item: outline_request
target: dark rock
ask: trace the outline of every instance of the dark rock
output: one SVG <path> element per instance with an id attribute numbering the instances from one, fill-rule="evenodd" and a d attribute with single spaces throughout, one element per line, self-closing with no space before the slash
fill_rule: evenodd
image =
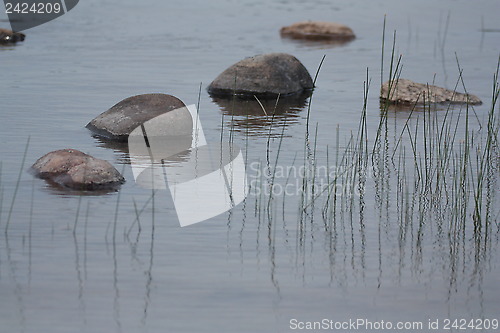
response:
<path id="1" fill-rule="evenodd" d="M 123 177 L 109 162 L 95 158 L 80 151 L 72 149 L 64 149 L 51 152 L 45 155 L 36 161 L 30 169 L 37 177 L 48 180 L 50 182 L 66 187 L 78 190 L 98 190 L 115 189 L 126 181 Z"/>
<path id="2" fill-rule="evenodd" d="M 422 105 L 432 103 L 443 103 L 464 104 L 477 105 L 482 104 L 482 101 L 475 95 L 460 93 L 440 87 L 432 85 L 418 83 L 405 79 L 399 79 L 392 81 L 388 81 L 383 84 L 381 88 L 381 94 L 380 98 L 382 102 L 387 102 L 394 104 L 401 104 Z"/>
<path id="3" fill-rule="evenodd" d="M 0 27 L 0 44 L 7 44 L 16 43 L 20 41 L 24 41 L 25 37 L 25 34 L 17 32 L 14 32 L 10 30 L 6 29 L 1 29 Z"/>
<path id="4" fill-rule="evenodd" d="M 130 133 L 136 128 L 149 120 L 165 113 L 170 114 L 162 119 L 167 119 L 168 127 L 165 128 L 169 135 L 175 136 L 180 135 L 189 135 L 192 133 L 193 123 L 192 118 L 184 103 L 176 97 L 165 94 L 144 94 L 130 97 L 118 103 L 105 112 L 99 115 L 85 126 L 97 135 L 107 139 L 116 140 L 126 142 Z M 178 112 L 170 112 L 176 110 Z"/>
<path id="5" fill-rule="evenodd" d="M 351 40 L 355 38 L 355 35 L 351 28 L 342 24 L 333 22 L 309 21 L 302 22 L 298 22 L 286 27 L 281 28 L 280 32 L 283 37 L 288 37 L 296 39 L 321 40 Z"/>
<path id="6" fill-rule="evenodd" d="M 229 97 L 235 95 L 246 98 L 254 98 L 254 96 L 261 98 L 275 98 L 278 94 L 282 97 L 289 95 L 300 94 L 313 89 L 313 81 L 307 70 L 300 61 L 291 55 L 283 53 L 273 53 L 269 54 L 259 55 L 242 60 L 228 68 L 217 77 L 208 87 L 208 91 L 212 96 L 219 97 Z"/>

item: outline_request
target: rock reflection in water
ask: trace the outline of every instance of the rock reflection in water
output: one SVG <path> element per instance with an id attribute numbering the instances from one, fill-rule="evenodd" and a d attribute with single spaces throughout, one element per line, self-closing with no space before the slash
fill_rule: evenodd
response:
<path id="1" fill-rule="evenodd" d="M 269 136 L 269 127 L 271 124 L 273 128 L 278 128 L 284 124 L 287 126 L 299 123 L 300 113 L 307 107 L 309 93 L 298 96 L 292 97 L 282 97 L 278 99 L 264 100 L 248 100 L 236 98 L 228 99 L 224 99 L 212 97 L 213 102 L 219 106 L 225 119 L 225 126 L 232 126 L 234 131 L 243 133 L 250 136 Z M 271 133 L 272 137 L 278 133 Z"/>
<path id="2" fill-rule="evenodd" d="M 380 101 L 379 108 L 381 116 L 387 113 L 396 117 L 400 118 L 404 116 L 406 118 L 413 113 L 415 118 L 420 114 L 426 112 L 445 112 L 448 110 L 459 110 L 467 106 L 457 104 L 449 103 L 432 103 L 424 105 L 414 104 L 389 104 L 384 101 Z"/>
<path id="3" fill-rule="evenodd" d="M 313 39 L 315 38 L 307 39 L 299 39 L 291 38 L 283 35 L 281 40 L 285 43 L 293 44 L 300 48 L 317 49 L 329 49 L 339 47 L 346 46 L 353 42 L 353 39 Z"/>
<path id="4" fill-rule="evenodd" d="M 123 142 L 103 139 L 97 135 L 93 135 L 97 146 L 100 147 L 113 150 L 115 153 L 119 154 L 118 160 L 120 164 L 131 164 L 131 158 L 139 158 L 148 162 L 151 163 L 149 152 L 145 150 L 143 155 L 130 156 L 129 142 Z M 185 160 L 189 154 L 189 149 L 191 146 L 192 136 L 179 136 L 181 137 L 157 138 L 154 140 L 175 140 L 177 145 L 182 148 L 183 152 L 179 153 L 176 152 L 171 155 L 166 155 L 170 153 L 165 151 L 160 153 L 159 155 L 165 155 L 163 159 L 163 163 L 178 162 L 186 161 Z M 170 149 L 167 147 L 159 146 L 160 149 Z M 162 160 L 156 160 L 155 163 L 160 163 Z"/>

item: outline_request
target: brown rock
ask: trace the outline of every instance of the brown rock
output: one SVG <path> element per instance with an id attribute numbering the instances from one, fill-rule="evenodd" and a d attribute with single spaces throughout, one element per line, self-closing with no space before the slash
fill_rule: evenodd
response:
<path id="1" fill-rule="evenodd" d="M 25 34 L 17 32 L 14 32 L 10 30 L 6 29 L 1 29 L 0 27 L 0 44 L 6 44 L 15 43 L 19 41 L 24 41 L 25 37 Z"/>
<path id="2" fill-rule="evenodd" d="M 304 21 L 292 24 L 292 25 L 281 28 L 280 32 L 282 36 L 298 39 L 323 40 L 330 40 L 334 39 L 343 40 L 351 40 L 355 38 L 355 35 L 351 28 L 342 24 L 333 22 L 311 21 Z"/>
<path id="3" fill-rule="evenodd" d="M 165 94 L 144 94 L 127 98 L 118 103 L 105 112 L 96 117 L 85 126 L 96 134 L 107 139 L 116 140 L 125 142 L 132 131 L 139 126 L 149 120 L 165 113 L 185 107 L 184 103 L 176 97 Z M 180 112 L 172 113 L 172 117 L 168 119 L 168 127 L 169 135 L 191 135 L 193 126 L 192 118 L 186 108 L 184 112 Z"/>
<path id="4" fill-rule="evenodd" d="M 38 177 L 68 188 L 80 190 L 100 190 L 115 189 L 125 181 L 123 177 L 109 162 L 95 158 L 80 151 L 72 149 L 64 149 L 51 152 L 45 155 L 36 161 L 31 168 L 32 172 Z"/>
<path id="5" fill-rule="evenodd" d="M 465 104 L 477 105 L 482 104 L 482 101 L 475 95 L 460 93 L 440 87 L 432 85 L 418 83 L 405 79 L 399 79 L 394 81 L 388 81 L 383 84 L 381 88 L 381 94 L 380 98 L 382 102 L 387 102 L 394 104 L 401 104 L 422 105 L 430 103 L 442 103 Z M 389 95 L 389 89 L 391 90 Z"/>
<path id="6" fill-rule="evenodd" d="M 252 57 L 244 59 L 226 69 L 208 86 L 208 92 L 213 96 L 222 98 L 237 95 L 244 98 L 254 98 L 254 95 L 260 98 L 275 98 L 278 94 L 282 97 L 299 94 L 313 90 L 313 81 L 307 70 L 299 60 L 291 55 L 283 53 L 272 53 Z"/>

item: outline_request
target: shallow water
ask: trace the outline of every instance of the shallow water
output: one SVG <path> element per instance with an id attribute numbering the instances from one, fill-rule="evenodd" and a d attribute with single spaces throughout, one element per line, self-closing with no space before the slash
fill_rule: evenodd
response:
<path id="1" fill-rule="evenodd" d="M 485 124 L 489 112 L 494 74 L 500 51 L 499 1 L 312 1 L 188 1 L 143 3 L 131 0 L 102 2 L 87 0 L 58 20 L 27 31 L 26 42 L 0 49 L 1 77 L 0 136 L 1 168 L 0 199 L 0 332 L 116 331 L 121 332 L 290 332 L 290 320 L 313 321 L 327 318 L 336 321 L 364 318 L 374 321 L 421 321 L 499 317 L 500 282 L 499 225 L 498 169 L 487 179 L 491 183 L 489 224 L 478 239 L 469 209 L 462 225 L 455 225 L 446 198 L 427 204 L 417 196 L 412 214 L 411 188 L 415 173 L 408 141 L 404 154 L 397 149 L 394 165 L 388 157 L 399 138 L 411 111 L 390 109 L 384 145 L 374 145 L 381 113 L 379 100 L 383 19 L 387 15 L 384 80 L 388 77 L 393 30 L 397 30 L 396 54 L 403 54 L 403 77 L 419 82 L 431 82 L 453 89 L 459 77 L 458 59 L 467 90 L 485 102 L 469 112 L 470 126 L 476 129 Z M 162 92 L 173 94 L 188 104 L 197 104 L 201 82 L 199 114 L 207 141 L 217 143 L 234 128 L 232 139 L 245 152 L 249 182 L 253 189 L 246 201 L 227 213 L 195 225 L 181 228 L 168 191 L 153 192 L 135 184 L 127 148 L 96 140 L 84 127 L 91 119 L 124 98 L 141 93 Z M 225 68 L 244 57 L 266 52 L 288 52 L 298 57 L 313 75 L 326 54 L 312 99 L 286 104 L 273 121 L 263 118 L 255 104 L 234 110 L 226 103 L 210 99 L 204 88 Z M 356 137 L 363 108 L 363 85 L 368 71 L 370 83 L 366 117 L 370 158 L 364 196 L 339 195 L 334 219 L 321 217 L 325 196 L 305 213 L 300 213 L 302 179 L 291 171 L 307 170 L 311 159 L 318 168 L 345 168 L 353 165 L 342 161 L 351 133 Z M 112 162 L 128 179 L 120 192 L 88 196 L 53 188 L 25 171 L 41 155 L 60 148 L 74 148 Z M 343 45 L 304 43 L 279 38 L 279 27 L 304 19 L 340 21 L 351 26 L 358 38 Z M 268 198 L 256 192 L 270 175 L 275 174 L 275 195 L 267 212 Z M 309 144 L 304 145 L 309 102 L 311 106 Z M 332 180 L 318 173 L 317 186 Z M 465 109 L 457 107 L 452 114 L 465 116 Z M 436 119 L 444 122 L 445 110 L 439 110 Z M 465 132 L 461 123 L 456 136 L 463 137 Z M 7 26 L 6 17 L 0 14 L 0 25 Z M 278 189 L 289 190 L 285 197 Z M 26 162 L 21 164 L 27 146 Z"/>

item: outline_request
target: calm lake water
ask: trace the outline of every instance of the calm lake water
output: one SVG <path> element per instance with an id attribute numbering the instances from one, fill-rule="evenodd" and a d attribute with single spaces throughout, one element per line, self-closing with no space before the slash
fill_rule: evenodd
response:
<path id="1" fill-rule="evenodd" d="M 495 0 L 397 1 L 151 1 L 84 1 L 62 18 L 27 31 L 27 40 L 15 46 L 0 47 L 0 161 L 0 332 L 291 332 L 290 320 L 317 321 L 327 318 L 339 323 L 360 318 L 372 321 L 423 322 L 425 332 L 429 321 L 439 320 L 441 332 L 446 319 L 500 319 L 500 264 L 499 245 L 498 148 L 494 151 L 484 184 L 482 220 L 473 219 L 473 194 L 478 183 L 477 150 L 473 150 L 465 185 L 456 181 L 464 146 L 468 144 L 465 126 L 475 134 L 474 145 L 486 144 L 484 133 L 491 108 L 492 88 L 500 52 L 499 2 Z M 94 139 L 84 127 L 93 118 L 127 96 L 160 91 L 177 96 L 187 104 L 197 104 L 201 85 L 199 114 L 207 141 L 216 143 L 229 137 L 244 150 L 251 193 L 245 201 L 229 212 L 195 225 L 181 228 L 169 192 L 145 189 L 135 184 L 127 149 Z M 297 56 L 313 76 L 325 54 L 313 99 L 280 103 L 275 120 L 266 119 L 254 102 L 236 106 L 210 98 L 205 88 L 226 67 L 246 57 L 267 52 L 285 52 Z M 431 117 L 420 111 L 389 109 L 386 124 L 378 131 L 382 115 L 379 100 L 384 15 L 387 15 L 383 81 L 388 79 L 393 32 L 397 30 L 395 52 L 402 55 L 402 77 L 454 89 L 461 70 L 466 89 L 484 101 L 480 107 L 433 111 Z M 28 167 L 48 151 L 70 147 L 110 161 L 128 179 L 119 192 L 100 195 L 82 195 L 54 188 L 27 173 Z M 354 41 L 341 45 L 296 42 L 279 37 L 280 27 L 306 19 L 347 23 L 358 36 Z M 412 138 L 433 120 L 427 137 L 449 120 L 457 121 L 456 140 L 450 155 L 424 155 L 436 145 L 416 145 L 422 152 L 415 167 Z M 434 195 L 436 182 L 419 183 L 418 178 L 442 156 L 450 160 L 440 195 Z M 366 170 L 339 181 L 340 195 L 319 192 L 334 180 L 331 171 Z M 366 77 L 369 81 L 366 115 L 366 141 L 358 138 Z M 366 142 L 364 167 L 354 168 L 356 142 Z M 306 142 L 307 113 L 310 104 L 309 136 Z M 8 27 L 5 14 L 1 13 L 0 26 Z M 301 178 L 309 169 L 318 171 Z"/>

